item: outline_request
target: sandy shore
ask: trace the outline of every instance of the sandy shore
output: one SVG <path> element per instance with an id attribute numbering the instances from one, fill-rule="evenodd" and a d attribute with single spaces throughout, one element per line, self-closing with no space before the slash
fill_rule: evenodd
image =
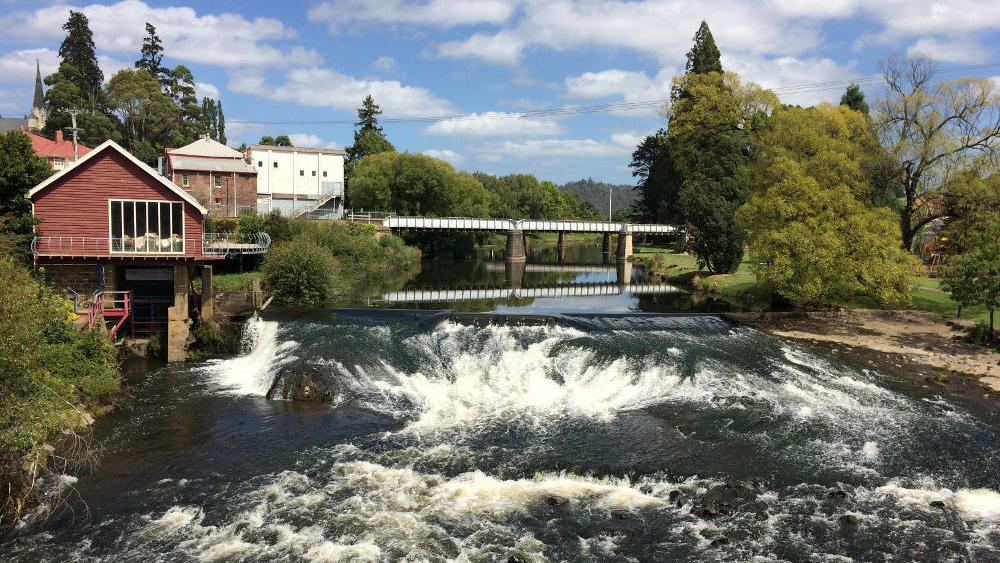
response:
<path id="1" fill-rule="evenodd" d="M 956 375 L 964 379 L 957 384 L 966 394 L 987 391 L 997 397 L 1000 392 L 1000 353 L 966 342 L 962 328 L 973 324 L 968 321 L 955 321 L 930 313 L 915 311 L 889 311 L 858 309 L 838 311 L 774 313 L 731 313 L 724 316 L 732 321 L 750 326 L 777 336 L 820 344 L 834 355 L 912 378 L 916 376 L 940 385 L 953 384 Z"/>

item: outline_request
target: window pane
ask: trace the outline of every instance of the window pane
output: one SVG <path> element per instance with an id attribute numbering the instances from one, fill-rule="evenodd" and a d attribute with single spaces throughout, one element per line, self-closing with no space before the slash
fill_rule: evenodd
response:
<path id="1" fill-rule="evenodd" d="M 170 207 L 170 203 L 164 202 L 159 204 L 159 217 L 160 225 L 159 232 L 161 239 L 169 239 L 171 234 L 170 223 L 170 215 L 171 211 Z"/>
<path id="2" fill-rule="evenodd" d="M 172 230 L 171 234 L 183 238 L 183 203 L 172 203 Z"/>
<path id="3" fill-rule="evenodd" d="M 134 206 L 134 202 L 123 202 L 123 219 L 124 227 L 123 235 L 127 238 L 134 238 L 135 234 L 135 228 L 134 219 L 135 215 Z"/>
<path id="4" fill-rule="evenodd" d="M 122 235 L 122 203 L 118 201 L 111 201 L 110 226 L 110 235 L 112 239 L 112 250 L 119 251 L 123 250 L 121 241 Z"/>

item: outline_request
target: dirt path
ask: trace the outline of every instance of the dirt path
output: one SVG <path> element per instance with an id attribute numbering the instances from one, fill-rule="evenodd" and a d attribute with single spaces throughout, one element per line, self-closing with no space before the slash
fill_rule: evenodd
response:
<path id="1" fill-rule="evenodd" d="M 1000 393 L 1000 353 L 968 343 L 963 338 L 964 332 L 955 325 L 970 326 L 970 321 L 953 321 L 931 313 L 915 311 L 889 311 L 858 309 L 844 311 L 781 313 L 732 313 L 724 316 L 735 322 L 747 325 L 781 337 L 825 343 L 829 346 L 842 346 L 890 355 L 889 360 L 895 368 L 904 368 L 905 364 L 971 375 L 992 392 Z"/>

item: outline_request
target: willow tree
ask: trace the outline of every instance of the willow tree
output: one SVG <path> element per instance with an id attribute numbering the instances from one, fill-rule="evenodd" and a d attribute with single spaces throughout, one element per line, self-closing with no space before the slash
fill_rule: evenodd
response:
<path id="1" fill-rule="evenodd" d="M 931 59 L 921 56 L 908 57 L 893 57 L 882 63 L 881 69 L 887 85 L 887 95 L 879 103 L 878 131 L 883 145 L 896 164 L 896 178 L 904 198 L 900 214 L 902 247 L 910 249 L 916 236 L 924 226 L 943 215 L 943 208 L 936 203 L 953 176 L 981 163 L 995 162 L 1000 146 L 1000 97 L 992 80 L 983 78 L 936 79 L 937 65 Z"/>

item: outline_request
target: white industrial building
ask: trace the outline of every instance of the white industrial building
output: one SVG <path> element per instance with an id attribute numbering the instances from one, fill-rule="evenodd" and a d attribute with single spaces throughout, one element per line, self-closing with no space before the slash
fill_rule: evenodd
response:
<path id="1" fill-rule="evenodd" d="M 305 215 L 333 219 L 342 218 L 344 199 L 344 150 L 262 145 L 253 145 L 247 152 L 247 161 L 257 169 L 257 184 L 258 212 L 267 213 L 273 210 L 280 210 L 285 216 L 298 216 Z"/>

